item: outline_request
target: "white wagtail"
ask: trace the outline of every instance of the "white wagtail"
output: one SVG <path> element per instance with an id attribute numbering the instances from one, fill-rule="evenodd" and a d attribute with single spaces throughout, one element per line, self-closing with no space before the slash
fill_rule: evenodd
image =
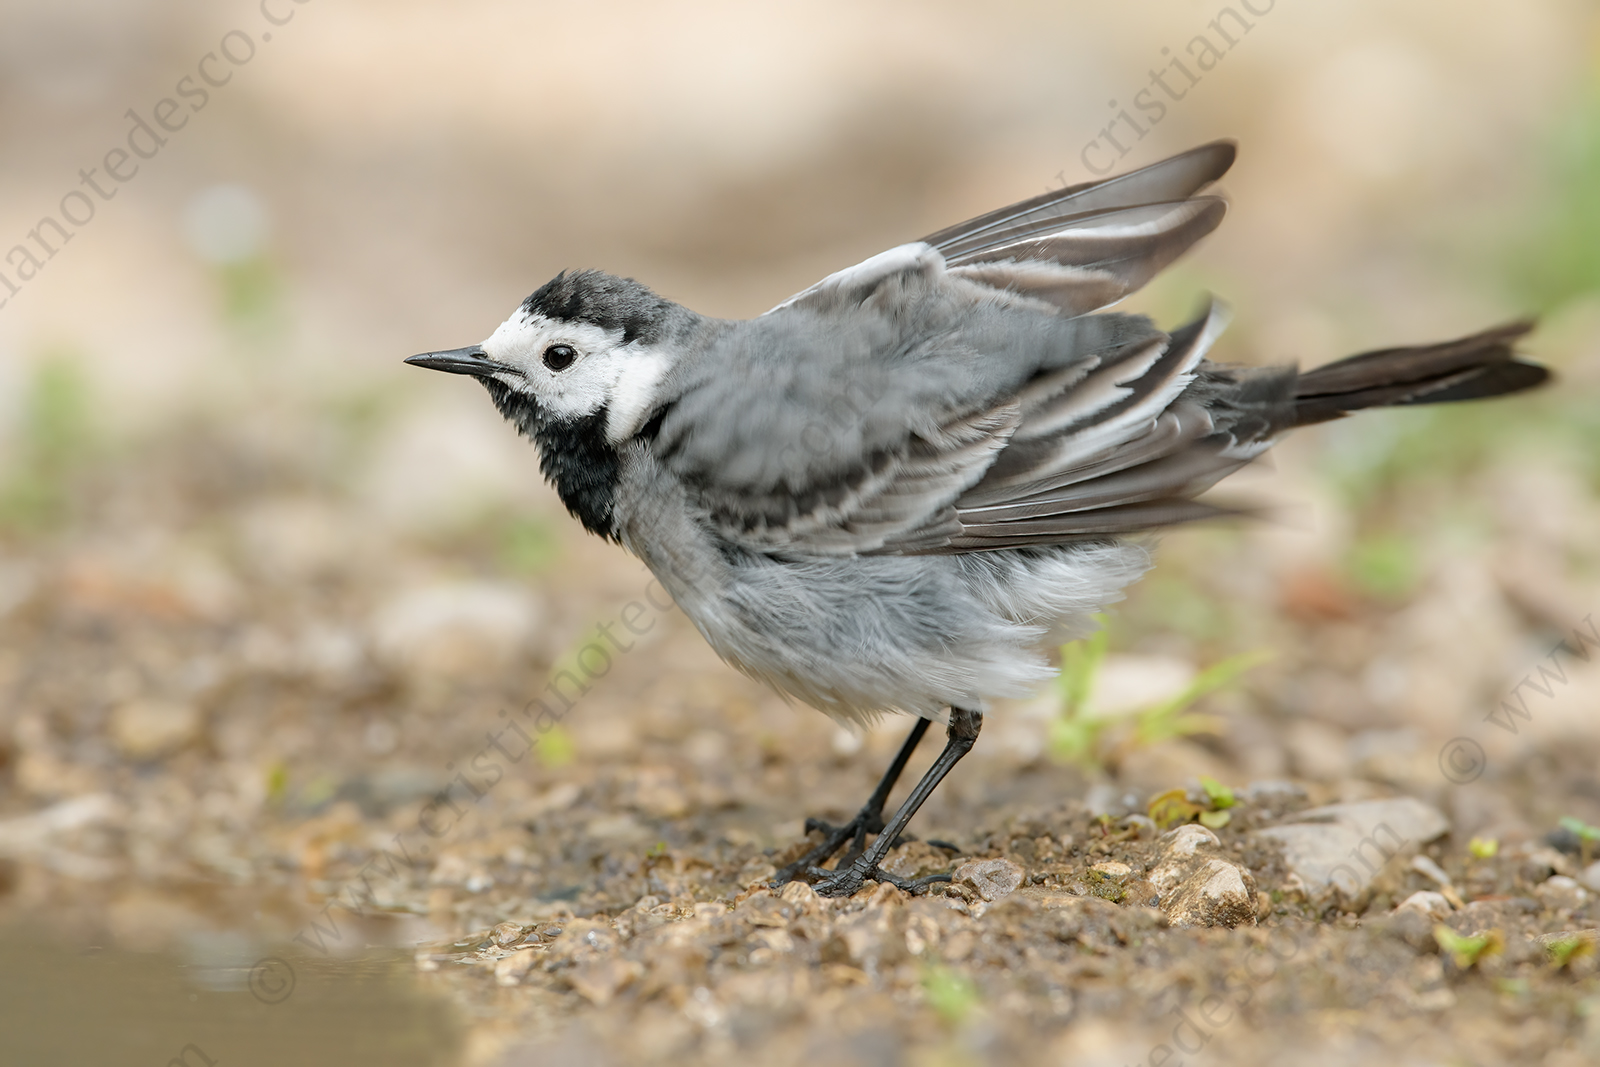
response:
<path id="1" fill-rule="evenodd" d="M 818 893 L 848 896 L 870 879 L 922 890 L 877 866 L 921 804 L 976 740 L 988 700 L 1027 694 L 1052 673 L 1040 648 L 1053 626 L 1075 637 L 1093 629 L 1091 617 L 1150 566 L 1147 548 L 1129 535 L 1225 512 L 1193 498 L 1264 451 L 1285 431 L 1369 407 L 1464 400 L 1521 391 L 1547 379 L 1545 368 L 1515 358 L 1511 344 L 1531 327 L 1518 322 L 1448 343 L 1367 352 L 1309 371 L 1216 364 L 1204 358 L 1227 320 L 1220 304 L 1168 335 L 1143 316 L 1104 312 L 1220 224 L 1226 202 L 1197 194 L 1230 168 L 1236 148 L 1214 142 L 1124 176 L 1049 192 L 875 255 L 746 322 L 706 318 L 633 281 L 590 270 L 562 273 L 538 289 L 481 345 L 414 356 L 407 363 L 478 378 L 504 416 L 539 446 L 541 470 L 581 524 L 641 558 L 727 663 L 849 724 L 898 710 L 919 717 L 893 764 L 857 817 L 839 827 L 813 822 L 825 840 L 778 876 L 814 878 Z M 886 825 L 881 815 L 889 792 L 928 725 L 949 709 L 946 748 Z M 818 866 L 850 842 L 851 848 L 832 871 Z"/>

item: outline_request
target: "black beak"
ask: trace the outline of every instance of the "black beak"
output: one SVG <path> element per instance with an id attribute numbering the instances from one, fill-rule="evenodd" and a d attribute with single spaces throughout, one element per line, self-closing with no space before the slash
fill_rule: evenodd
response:
<path id="1" fill-rule="evenodd" d="M 509 371 L 513 369 L 488 359 L 482 347 L 477 345 L 458 349 L 421 354 L 406 358 L 405 363 L 449 373 L 485 376 L 501 371 Z"/>

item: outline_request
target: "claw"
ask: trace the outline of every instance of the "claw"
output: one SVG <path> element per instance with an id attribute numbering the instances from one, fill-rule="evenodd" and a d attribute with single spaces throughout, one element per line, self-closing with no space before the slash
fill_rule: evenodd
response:
<path id="1" fill-rule="evenodd" d="M 850 897 L 863 888 L 866 881 L 886 882 L 913 896 L 924 895 L 932 885 L 952 881 L 952 876 L 948 873 L 928 876 L 918 879 L 903 879 L 890 874 L 875 866 L 867 869 L 852 865 L 837 871 L 814 867 L 808 869 L 807 873 L 821 879 L 812 886 L 817 895 L 832 897 Z"/>

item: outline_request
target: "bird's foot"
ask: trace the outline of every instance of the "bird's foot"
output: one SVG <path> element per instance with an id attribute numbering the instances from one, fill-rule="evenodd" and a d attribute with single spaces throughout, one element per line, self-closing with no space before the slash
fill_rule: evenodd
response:
<path id="1" fill-rule="evenodd" d="M 838 866 L 843 869 L 852 863 L 862 852 L 867 835 L 880 832 L 883 828 L 882 812 L 867 806 L 846 823 L 834 825 L 818 818 L 807 818 L 805 825 L 806 833 L 819 832 L 825 837 L 822 842 L 776 873 L 771 884 L 775 889 L 791 881 L 812 876 L 812 872 L 822 869 L 818 865 L 825 862 L 848 844 L 853 845 Z"/>
<path id="2" fill-rule="evenodd" d="M 928 891 L 931 885 L 952 880 L 949 874 L 933 875 L 918 879 L 905 879 L 889 874 L 876 865 L 868 866 L 859 862 L 842 866 L 837 871 L 812 866 L 806 873 L 818 879 L 811 887 L 818 895 L 830 897 L 850 897 L 862 888 L 867 880 L 891 884 L 911 895 L 920 895 Z"/>

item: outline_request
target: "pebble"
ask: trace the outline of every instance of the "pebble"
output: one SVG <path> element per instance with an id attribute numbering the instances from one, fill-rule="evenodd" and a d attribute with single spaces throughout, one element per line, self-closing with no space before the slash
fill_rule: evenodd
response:
<path id="1" fill-rule="evenodd" d="M 1011 894 L 1021 885 L 1025 873 L 1019 865 L 1007 859 L 974 860 L 964 863 L 954 872 L 953 882 L 970 887 L 985 901 L 991 902 Z"/>
<path id="2" fill-rule="evenodd" d="M 512 945 L 523 937 L 523 928 L 516 922 L 507 921 L 496 925 L 491 932 L 491 938 L 495 944 L 502 947 Z"/>
<path id="3" fill-rule="evenodd" d="M 1448 917 L 1453 910 L 1449 901 L 1439 892 L 1423 890 L 1413 893 L 1394 908 L 1396 913 L 1409 910 L 1419 912 L 1437 920 L 1442 920 Z"/>
<path id="4" fill-rule="evenodd" d="M 1284 780 L 1259 780 L 1250 783 L 1243 791 L 1243 797 L 1247 802 L 1258 803 L 1280 799 L 1289 800 L 1300 799 L 1306 797 L 1306 790 L 1298 784 Z"/>
<path id="5" fill-rule="evenodd" d="M 1187 824 L 1167 833 L 1165 850 L 1147 877 L 1162 897 L 1166 897 L 1189 877 L 1196 865 L 1193 861 L 1201 848 L 1220 848 L 1220 842 L 1215 833 L 1203 826 L 1196 824 Z"/>
<path id="6" fill-rule="evenodd" d="M 502 986 L 513 986 L 520 983 L 525 975 L 539 962 L 540 954 L 534 951 L 525 949 L 499 959 L 494 963 L 493 970 L 496 983 Z M 434 964 L 432 969 L 436 969 L 438 964 Z"/>
<path id="7" fill-rule="evenodd" d="M 644 974 L 644 967 L 638 962 L 624 959 L 610 958 L 582 965 L 576 968 L 567 976 L 567 980 L 575 991 L 598 1007 L 609 1003 L 619 992 Z"/>
<path id="8" fill-rule="evenodd" d="M 1119 884 L 1126 881 L 1132 872 L 1132 868 L 1127 864 L 1119 861 L 1111 860 L 1097 863 L 1091 868 L 1105 877 Z"/>
<path id="9" fill-rule="evenodd" d="M 1175 926 L 1233 927 L 1241 925 L 1255 925 L 1257 908 L 1254 879 L 1246 870 L 1224 860 L 1210 859 L 1187 879 L 1164 905 L 1169 921 Z"/>
<path id="10" fill-rule="evenodd" d="M 117 706 L 111 714 L 108 730 L 117 747 L 129 758 L 142 761 L 154 759 L 171 753 L 193 742 L 200 734 L 202 720 L 199 710 L 190 704 L 150 699 L 139 699 Z"/>
<path id="11" fill-rule="evenodd" d="M 1588 900 L 1589 893 L 1576 879 L 1562 875 L 1555 875 L 1534 889 L 1535 895 L 1544 906 L 1556 911 L 1571 911 L 1582 907 Z"/>
<path id="12" fill-rule="evenodd" d="M 1293 822 L 1256 831 L 1254 836 L 1280 842 L 1290 868 L 1314 894 L 1334 889 L 1350 897 L 1363 893 L 1391 857 L 1411 850 L 1448 832 L 1450 823 L 1438 809 L 1413 798 L 1401 798 L 1332 805 L 1296 813 Z"/>
<path id="13" fill-rule="evenodd" d="M 463 581 L 432 584 L 403 592 L 380 607 L 371 621 L 372 643 L 380 658 L 395 669 L 416 673 L 456 676 L 500 665 L 524 649 L 537 627 L 538 613 L 531 597 L 523 590 L 505 583 Z"/>
<path id="14" fill-rule="evenodd" d="M 1255 925 L 1258 907 L 1255 882 L 1250 872 L 1224 859 L 1209 854 L 1220 848 L 1220 839 L 1209 828 L 1195 824 L 1185 824 L 1166 834 L 1164 851 L 1146 878 L 1159 895 L 1161 908 L 1174 926 L 1222 926 Z"/>
<path id="15" fill-rule="evenodd" d="M 1585 869 L 1578 878 L 1579 882 L 1590 890 L 1600 893 L 1600 860 Z"/>
<path id="16" fill-rule="evenodd" d="M 1442 886 L 1452 886 L 1452 881 L 1448 874 L 1431 858 L 1422 854 L 1418 854 L 1411 859 L 1411 868 L 1427 877 L 1438 885 Z"/>

